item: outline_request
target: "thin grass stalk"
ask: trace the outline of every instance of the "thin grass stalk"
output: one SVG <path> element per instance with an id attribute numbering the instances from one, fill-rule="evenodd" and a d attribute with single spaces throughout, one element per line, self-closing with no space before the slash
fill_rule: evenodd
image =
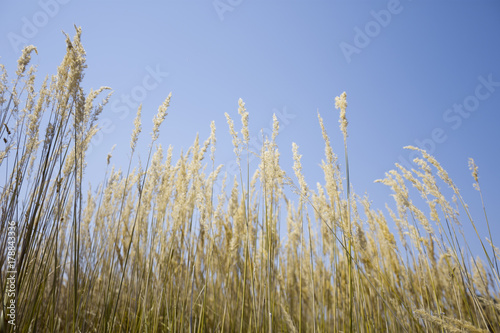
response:
<path id="1" fill-rule="evenodd" d="M 249 183 L 249 152 L 248 141 L 246 142 L 247 160 L 247 184 L 246 191 L 243 185 L 243 179 L 242 172 L 240 166 L 240 181 L 242 185 L 242 195 L 244 199 L 242 203 L 244 206 L 244 211 L 246 231 L 246 238 L 244 244 L 245 249 L 244 256 L 244 272 L 242 284 L 243 293 L 241 309 L 240 322 L 240 328 L 239 332 L 241 333 L 243 330 L 244 315 L 246 295 L 246 289 L 247 271 L 249 251 L 249 236 L 250 238 L 249 229 L 249 192 L 248 194 L 250 184 Z"/>
<path id="2" fill-rule="evenodd" d="M 312 296 L 312 300 L 313 320 L 313 333 L 317 332 L 316 331 L 316 319 L 317 319 L 315 307 L 316 302 L 315 300 L 316 296 L 314 278 L 313 270 L 314 272 L 313 255 L 312 238 L 311 233 L 312 233 L 310 221 L 309 216 L 307 216 L 308 224 L 309 241 L 310 261 L 311 268 L 310 272 Z"/>
<path id="3" fill-rule="evenodd" d="M 473 171 L 473 175 L 475 182 L 474 187 L 479 193 L 481 201 L 482 208 L 487 226 L 490 239 L 490 243 L 492 248 L 492 256 L 494 263 L 494 268 L 496 269 L 497 275 L 498 276 L 500 276 L 500 272 L 498 264 L 497 256 L 495 254 L 494 243 L 493 238 L 491 232 L 490 225 L 489 221 L 484 202 L 483 194 L 479 185 L 477 170 L 478 169 L 474 162 L 475 161 L 471 158 L 469 159 L 470 163 L 470 167 L 471 167 Z"/>
<path id="4" fill-rule="evenodd" d="M 123 273 L 121 277 L 119 286 L 118 293 L 113 312 L 112 321 L 113 326 L 115 318 L 121 291 L 125 274 L 125 269 L 127 265 L 129 257 L 134 234 L 138 219 L 139 215 L 139 210 L 141 206 L 141 202 L 143 190 L 152 153 L 153 145 L 158 137 L 158 130 L 159 126 L 163 120 L 166 115 L 166 111 L 168 107 L 170 99 L 170 95 L 169 95 L 162 106 L 159 109 L 157 117 L 154 121 L 153 138 L 150 147 L 146 164 L 146 172 L 142 178 L 143 179 L 139 178 L 139 196 L 133 225 L 129 243 L 127 249 Z"/>
<path id="5" fill-rule="evenodd" d="M 302 216 L 299 217 L 301 225 L 300 236 L 300 242 L 302 250 L 300 254 L 299 255 L 299 332 L 302 332 L 302 258 L 304 250 L 303 247 L 303 220 Z"/>

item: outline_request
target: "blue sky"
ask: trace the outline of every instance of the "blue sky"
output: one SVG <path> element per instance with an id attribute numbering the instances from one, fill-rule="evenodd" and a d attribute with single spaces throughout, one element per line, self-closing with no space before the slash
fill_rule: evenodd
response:
<path id="1" fill-rule="evenodd" d="M 173 145 L 177 152 L 190 146 L 198 132 L 203 140 L 209 135 L 211 120 L 216 122 L 218 143 L 217 162 L 229 166 L 234 159 L 224 114 L 228 112 L 239 125 L 237 100 L 242 97 L 250 114 L 251 135 L 258 137 L 260 129 L 269 129 L 272 113 L 278 113 L 282 130 L 278 141 L 285 170 L 292 172 L 291 143 L 296 142 L 302 155 L 306 179 L 311 187 L 322 178 L 319 164 L 323 157 L 324 147 L 317 119 L 317 111 L 321 112 L 337 153 L 343 165 L 343 145 L 338 126 L 338 112 L 334 107 L 334 98 L 346 90 L 348 102 L 350 175 L 357 194 L 368 193 L 375 206 L 382 209 L 385 202 L 391 202 L 389 189 L 372 181 L 380 178 L 398 162 L 411 161 L 411 155 L 401 147 L 420 144 L 442 163 L 462 192 L 485 236 L 486 232 L 478 194 L 473 189 L 467 159 L 472 156 L 478 165 L 480 180 L 490 221 L 498 235 L 500 214 L 496 205 L 500 202 L 499 152 L 500 88 L 500 4 L 496 1 L 390 1 L 220 0 L 110 1 L 42 0 L 37 2 L 2 1 L 0 15 L 0 59 L 12 76 L 23 44 L 35 44 L 39 55 L 32 58 L 42 75 L 54 73 L 65 52 L 63 30 L 73 37 L 73 25 L 82 26 L 88 65 L 84 85 L 88 89 L 105 85 L 113 88 L 114 95 L 101 117 L 104 130 L 94 142 L 88 160 L 88 175 L 102 172 L 108 151 L 117 142 L 113 162 L 125 168 L 128 159 L 129 141 L 138 102 L 142 103 L 144 128 L 142 146 L 147 147 L 152 118 L 169 91 L 173 94 L 168 116 L 161 130 L 160 142 L 165 146 Z"/>

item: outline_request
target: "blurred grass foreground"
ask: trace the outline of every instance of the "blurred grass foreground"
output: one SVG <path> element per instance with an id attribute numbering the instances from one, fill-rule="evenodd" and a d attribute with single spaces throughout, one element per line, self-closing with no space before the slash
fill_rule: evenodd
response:
<path id="1" fill-rule="evenodd" d="M 348 164 L 341 170 L 320 114 L 318 118 L 326 153 L 321 165 L 325 181 L 312 187 L 305 183 L 298 146 L 293 143 L 293 176 L 281 169 L 276 141 L 280 126 L 275 116 L 272 136 L 265 139 L 258 155 L 259 167 L 249 171 L 249 115 L 241 98 L 238 110 L 242 128 L 238 132 L 230 115 L 226 116 L 240 173 L 232 179 L 221 172 L 222 166 L 215 164 L 216 130 L 212 121 L 210 136 L 204 141 L 196 137 L 190 149 L 174 159 L 171 147 L 165 151 L 157 141 L 171 99 L 169 94 L 154 118 L 150 146 L 137 147 L 142 120 L 139 106 L 130 144 L 130 162 L 124 171 L 111 165 L 111 152 L 101 181 L 84 193 L 86 153 L 90 140 L 98 131 L 98 117 L 111 96 L 107 87 L 85 93 L 81 86 L 85 68 L 85 51 L 80 42 L 81 30 L 77 29 L 74 39 L 67 38 L 67 51 L 55 75 L 36 82 L 37 69 L 29 64 L 36 47 L 25 47 L 13 79 L 9 78 L 4 67 L 0 65 L 0 169 L 1 217 L 0 234 L 1 332 L 500 332 L 499 249 L 492 243 L 492 235 L 465 235 L 461 223 L 475 226 L 476 219 L 488 223 L 487 216 L 472 217 L 456 186 L 434 158 L 418 148 L 421 157 L 415 160 L 418 169 L 409 170 L 397 164 L 380 182 L 392 188 L 395 203 L 387 206 L 388 220 L 382 211 L 372 208 L 368 198 L 351 193 Z M 347 104 L 345 92 L 335 99 L 344 138 L 343 154 L 347 163 Z M 467 237 L 477 237 L 482 247 L 481 253 L 472 253 Z M 131 162 L 139 149 L 148 157 L 136 166 Z M 476 189 L 480 192 L 476 165 L 469 161 Z M 411 191 L 417 194 L 420 208 L 411 200 Z M 441 188 L 454 192 L 453 198 L 446 198 Z"/>

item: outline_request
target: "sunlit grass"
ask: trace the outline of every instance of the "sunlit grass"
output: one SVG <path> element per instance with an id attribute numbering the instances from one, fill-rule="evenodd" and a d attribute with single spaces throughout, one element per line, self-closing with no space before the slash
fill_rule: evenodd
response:
<path id="1" fill-rule="evenodd" d="M 36 69 L 28 66 L 34 47 L 27 47 L 19 61 L 15 79 L 9 79 L 3 67 L 0 82 L 0 135 L 4 144 L 0 151 L 1 193 L 0 257 L 3 312 L 0 331 L 15 332 L 6 315 L 7 221 L 18 222 L 16 316 L 17 332 L 414 332 L 477 332 L 500 331 L 499 250 L 481 234 L 464 236 L 462 224 L 472 224 L 477 233 L 475 221 L 485 217 L 472 217 L 458 190 L 439 163 L 422 150 L 413 171 L 398 165 L 380 182 L 393 189 L 396 211 L 387 207 L 388 220 L 380 210 L 372 208 L 368 197 L 359 197 L 351 191 L 348 166 L 342 171 L 330 142 L 324 120 L 318 115 L 326 153 L 321 165 L 325 182 L 312 186 L 306 184 L 298 145 L 292 144 L 294 176 L 284 173 L 276 140 L 280 128 L 276 116 L 271 137 L 265 138 L 258 156 L 260 164 L 256 170 L 250 170 L 248 113 L 241 99 L 238 104 L 242 127 L 238 132 L 232 118 L 226 114 L 239 167 L 237 176 L 224 175 L 215 161 L 216 129 L 212 122 L 210 136 L 204 141 L 197 137 L 189 150 L 175 159 L 172 148 L 165 150 L 157 143 L 170 101 L 170 94 L 154 116 L 151 143 L 146 148 L 136 145 L 142 127 L 139 107 L 130 145 L 130 161 L 125 172 L 113 166 L 110 154 L 100 183 L 92 177 L 92 188 L 83 193 L 87 146 L 98 129 L 98 118 L 110 96 L 95 102 L 107 87 L 86 94 L 81 87 L 86 61 L 79 30 L 73 40 L 67 39 L 67 52 L 56 74 L 35 89 Z M 347 144 L 346 93 L 337 98 L 346 163 L 348 156 Z M 466 240 L 478 236 L 483 250 L 474 254 Z M 144 164 L 131 164 L 138 149 L 146 152 Z M 480 191 L 476 165 L 470 161 L 476 189 Z M 419 208 L 410 197 L 414 190 L 419 192 Z M 454 193 L 456 202 L 444 195 L 446 186 Z"/>

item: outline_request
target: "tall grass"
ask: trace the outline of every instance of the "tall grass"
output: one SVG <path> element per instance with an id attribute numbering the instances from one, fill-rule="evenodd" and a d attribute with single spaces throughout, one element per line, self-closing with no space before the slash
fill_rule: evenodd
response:
<path id="1" fill-rule="evenodd" d="M 257 170 L 250 171 L 248 114 L 241 99 L 238 106 L 243 128 L 238 132 L 231 117 L 226 115 L 240 171 L 234 179 L 220 173 L 223 167 L 215 165 L 215 123 L 211 125 L 211 136 L 202 142 L 197 136 L 190 149 L 175 160 L 171 146 L 166 150 L 156 142 L 171 99 L 169 95 L 157 112 L 145 165 L 131 165 L 141 132 L 141 107 L 138 111 L 130 146 L 130 162 L 125 172 L 113 166 L 109 154 L 103 180 L 83 194 L 85 155 L 89 142 L 98 130 L 98 117 L 110 97 L 95 101 L 108 87 L 85 93 L 81 87 L 85 66 L 85 52 L 80 41 L 79 28 L 73 40 L 67 37 L 67 52 L 55 75 L 44 80 L 39 89 L 35 89 L 36 68 L 28 66 L 35 47 L 24 48 L 14 80 L 9 80 L 3 66 L 0 81 L 0 137 L 5 141 L 0 153 L 0 166 L 4 179 L 1 189 L 0 261 L 3 311 L 1 331 L 15 332 L 7 317 L 7 221 L 17 222 L 16 332 L 435 332 L 500 332 L 499 249 L 477 233 L 484 252 L 473 253 L 463 232 L 462 223 L 474 225 L 482 217 L 472 217 L 458 190 L 439 163 L 423 150 L 412 171 L 398 165 L 379 181 L 394 190 L 395 210 L 387 206 L 388 221 L 382 212 L 371 207 L 369 199 L 352 193 L 347 169 L 342 170 L 334 153 L 322 118 L 318 115 L 325 146 L 325 157 L 321 165 L 325 181 L 311 188 L 304 179 L 298 145 L 292 144 L 294 177 L 282 171 L 276 139 L 280 126 L 275 116 L 272 136 L 263 140 Z M 347 163 L 346 94 L 337 98 Z M 456 197 L 456 205 L 451 203 L 442 187 L 449 187 Z M 410 192 L 421 196 L 422 206 L 412 202 Z M 477 167 L 471 161 L 471 168 L 478 191 Z M 286 230 L 281 230 L 282 221 L 286 221 Z"/>

